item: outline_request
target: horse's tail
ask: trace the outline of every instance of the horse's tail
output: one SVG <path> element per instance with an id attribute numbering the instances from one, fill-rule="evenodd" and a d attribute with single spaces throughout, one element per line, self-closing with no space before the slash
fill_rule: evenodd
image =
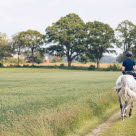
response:
<path id="1" fill-rule="evenodd" d="M 128 85 L 127 81 L 127 77 L 125 76 L 123 76 L 121 80 L 122 86 L 121 84 L 122 88 L 122 91 L 123 89 L 126 96 L 135 97 L 136 99 L 136 92 L 132 91 Z"/>
<path id="2" fill-rule="evenodd" d="M 136 98 L 136 92 L 133 91 L 128 88 L 127 87 L 128 93 L 128 95 L 132 97 Z"/>
<path id="3" fill-rule="evenodd" d="M 115 85 L 114 90 L 117 90 L 115 91 L 119 92 L 121 91 L 121 87 L 122 89 L 124 85 L 125 87 L 125 84 L 122 78 L 124 77 L 122 76 L 120 76 L 117 81 L 116 83 L 116 87 Z"/>

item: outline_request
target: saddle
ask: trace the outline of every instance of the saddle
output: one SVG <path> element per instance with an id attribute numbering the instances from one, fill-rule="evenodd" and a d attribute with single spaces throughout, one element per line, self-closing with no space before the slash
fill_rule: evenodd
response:
<path id="1" fill-rule="evenodd" d="M 132 75 L 136 80 L 136 73 L 133 71 L 123 71 L 123 73 L 122 71 L 123 75 Z"/>

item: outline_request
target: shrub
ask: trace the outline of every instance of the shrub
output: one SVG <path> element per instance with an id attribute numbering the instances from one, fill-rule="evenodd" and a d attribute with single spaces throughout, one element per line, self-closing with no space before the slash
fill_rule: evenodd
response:
<path id="1" fill-rule="evenodd" d="M 9 64 L 8 67 L 15 67 L 17 65 L 11 64 Z"/>
<path id="2" fill-rule="evenodd" d="M 0 63 L 0 67 L 3 67 L 3 65 L 4 64 Z"/>
<path id="3" fill-rule="evenodd" d="M 3 63 L 16 64 L 18 63 L 18 59 L 16 58 L 8 58 L 6 59 L 5 60 L 4 58 Z M 20 64 L 26 64 L 26 61 L 24 59 L 20 59 Z"/>
<path id="4" fill-rule="evenodd" d="M 111 71 L 118 71 L 122 68 L 117 64 L 113 64 L 115 65 L 110 65 L 110 66 L 106 68 L 106 70 Z"/>
<path id="5" fill-rule="evenodd" d="M 95 65 L 89 65 L 91 66 L 87 69 L 90 70 L 95 70 Z"/>
<path id="6" fill-rule="evenodd" d="M 64 59 L 64 57 L 54 56 L 51 61 L 51 63 L 62 62 Z"/>
<path id="7" fill-rule="evenodd" d="M 34 62 L 38 64 L 39 64 L 43 62 L 43 58 L 37 57 L 35 57 Z"/>
<path id="8" fill-rule="evenodd" d="M 60 68 L 64 68 L 66 66 L 64 64 L 60 64 Z"/>
<path id="9" fill-rule="evenodd" d="M 23 65 L 23 67 L 31 67 L 28 65 Z"/>

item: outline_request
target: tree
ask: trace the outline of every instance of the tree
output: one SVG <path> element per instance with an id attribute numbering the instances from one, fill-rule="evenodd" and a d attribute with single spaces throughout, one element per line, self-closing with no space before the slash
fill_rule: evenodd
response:
<path id="1" fill-rule="evenodd" d="M 53 57 L 51 61 L 52 63 L 61 62 L 64 60 L 64 57 L 54 56 Z"/>
<path id="2" fill-rule="evenodd" d="M 27 60 L 28 59 L 32 62 L 32 66 L 33 65 L 35 58 L 35 54 L 36 52 L 40 52 L 41 53 L 43 42 L 44 44 L 44 40 L 43 37 L 44 37 L 40 32 L 33 30 L 29 30 L 22 32 L 23 37 L 24 35 L 23 42 L 24 43 L 26 50 L 25 52 L 27 56 Z"/>
<path id="3" fill-rule="evenodd" d="M 7 34 L 1 33 L 0 34 L 0 60 L 5 59 L 3 58 L 11 57 L 12 51 L 13 51 L 11 45 L 11 44 L 6 35 Z"/>
<path id="4" fill-rule="evenodd" d="M 83 54 L 76 58 L 76 62 L 77 60 L 78 62 L 86 64 L 86 63 L 90 62 L 90 59 L 84 54 Z"/>
<path id="5" fill-rule="evenodd" d="M 84 23 L 78 15 L 74 14 L 69 14 L 64 17 L 63 17 L 51 26 L 47 27 L 46 32 L 46 41 L 51 44 L 47 49 L 47 53 L 48 53 L 51 55 L 62 56 L 67 56 L 68 66 L 71 66 L 72 61 L 83 52 L 84 46 L 84 37 L 86 33 L 84 29 L 85 25 Z"/>
<path id="6" fill-rule="evenodd" d="M 44 54 L 42 54 L 42 53 L 38 51 L 38 52 L 35 53 L 34 58 L 34 62 L 36 62 L 38 64 L 42 63 L 44 59 Z"/>
<path id="7" fill-rule="evenodd" d="M 112 52 L 114 52 L 112 43 L 114 43 L 114 30 L 107 24 L 101 23 L 103 22 L 93 21 L 95 22 L 90 22 L 86 23 L 86 29 L 87 33 L 86 40 L 86 49 L 85 54 L 91 59 L 89 60 L 93 60 L 96 61 L 97 65 L 97 68 L 99 68 L 100 59 L 102 58 L 103 54 L 104 53 L 109 52 L 107 53 Z"/>
<path id="8" fill-rule="evenodd" d="M 116 61 L 120 63 L 122 63 L 125 58 L 124 54 L 121 53 L 117 58 Z"/>
<path id="9" fill-rule="evenodd" d="M 132 49 L 134 45 L 134 41 L 136 37 L 134 35 L 134 31 L 133 31 L 135 28 L 136 26 L 130 21 L 126 20 L 122 22 L 118 25 L 118 26 L 116 30 L 117 36 L 116 35 L 116 40 L 117 46 L 123 50 L 123 55 L 126 51 L 131 50 L 132 50 Z"/>
<path id="10" fill-rule="evenodd" d="M 133 57 L 136 58 L 136 25 L 135 27 L 131 32 L 132 40 L 133 38 L 132 45 L 133 43 L 132 49 Z"/>
<path id="11" fill-rule="evenodd" d="M 25 47 L 25 43 L 24 32 L 20 32 L 18 33 L 12 37 L 12 42 L 15 53 L 17 53 L 18 57 L 18 65 L 19 67 L 20 60 L 20 56 Z"/>

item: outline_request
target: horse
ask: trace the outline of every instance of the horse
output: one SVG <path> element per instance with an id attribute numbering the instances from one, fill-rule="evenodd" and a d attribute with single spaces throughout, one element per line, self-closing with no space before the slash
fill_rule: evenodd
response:
<path id="1" fill-rule="evenodd" d="M 124 117 L 128 116 L 126 115 L 127 107 L 130 106 L 129 117 L 133 116 L 132 115 L 132 111 L 134 104 L 134 100 L 136 97 L 136 81 L 132 75 L 122 75 L 117 79 L 116 83 L 116 87 L 115 88 L 117 92 L 118 98 L 120 104 L 121 114 L 121 119 L 124 120 Z"/>

